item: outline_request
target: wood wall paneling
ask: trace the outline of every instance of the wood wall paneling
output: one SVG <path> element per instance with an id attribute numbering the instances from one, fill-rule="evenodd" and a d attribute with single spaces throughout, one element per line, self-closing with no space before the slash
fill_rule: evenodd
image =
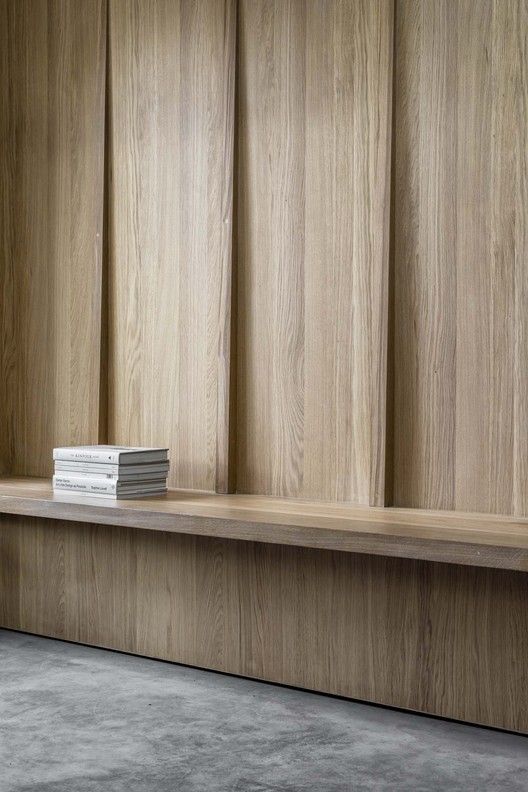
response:
<path id="1" fill-rule="evenodd" d="M 357 0 L 240 3 L 236 174 L 233 169 L 235 2 L 112 2 L 108 80 L 109 440 L 128 443 L 167 443 L 173 451 L 172 485 L 223 491 L 229 479 L 230 300 L 233 173 L 238 189 L 238 420 L 230 435 L 237 438 L 239 491 L 369 503 L 383 503 L 385 436 L 388 181 L 392 52 L 392 2 Z M 394 114 L 394 502 L 399 505 L 526 514 L 528 507 L 528 375 L 526 358 L 528 141 L 527 136 L 527 0 L 402 0 L 397 5 Z M 16 474 L 50 474 L 52 445 L 93 441 L 102 436 L 99 415 L 106 7 L 104 0 L 89 0 L 76 9 L 68 0 L 1 0 L 1 220 L 2 350 L 0 467 Z"/>
<path id="2" fill-rule="evenodd" d="M 278 682 L 528 733 L 528 664 L 519 661 L 528 651 L 527 577 L 525 573 L 288 547 L 105 526 L 3 516 L 0 523 L 0 545 L 9 549 L 0 558 L 0 611 L 5 626 Z"/>
<path id="3" fill-rule="evenodd" d="M 383 503 L 384 473 L 385 398 L 391 73 L 392 65 L 392 3 L 387 0 L 288 1 L 242 0 L 239 6 L 237 153 L 238 370 L 237 481 L 241 492 L 373 503 Z"/>
<path id="4" fill-rule="evenodd" d="M 400 0 L 397 5 L 395 61 L 395 253 L 395 411 L 394 500 L 396 505 L 528 514 L 528 358 L 525 351 L 528 308 L 528 108 L 528 2 L 524 0 Z"/>
<path id="5" fill-rule="evenodd" d="M 110 103 L 109 162 L 110 172 L 109 219 L 109 441 L 126 444 L 170 446 L 173 463 L 168 484 L 174 486 L 223 491 L 228 487 L 228 417 L 232 219 L 235 26 L 235 0 L 162 0 L 152 3 L 110 0 Z"/>
<path id="6" fill-rule="evenodd" d="M 51 475 L 53 446 L 98 441 L 103 183 L 105 48 L 106 10 L 105 0 L 87 0 L 79 4 L 62 0 L 0 0 L 0 139 L 1 239 L 0 243 L 1 333 L 0 421 L 0 465 L 4 471 L 28 475 Z"/>

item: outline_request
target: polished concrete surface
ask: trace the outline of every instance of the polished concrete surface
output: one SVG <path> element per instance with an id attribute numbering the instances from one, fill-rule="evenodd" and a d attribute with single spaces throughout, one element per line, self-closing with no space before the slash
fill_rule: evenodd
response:
<path id="1" fill-rule="evenodd" d="M 208 672 L 7 631 L 0 631 L 0 792 L 122 792 L 294 792 L 336 792 L 374 790 L 469 792 L 528 790 L 528 738 L 457 724 Z"/>

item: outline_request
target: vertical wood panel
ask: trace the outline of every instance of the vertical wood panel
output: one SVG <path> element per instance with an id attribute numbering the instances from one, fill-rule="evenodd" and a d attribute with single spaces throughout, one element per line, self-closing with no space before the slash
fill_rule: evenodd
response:
<path id="1" fill-rule="evenodd" d="M 0 625 L 6 626 L 337 694 L 479 723 L 528 732 L 528 665 L 524 660 L 528 647 L 528 577 L 525 573 L 271 545 L 106 526 L 5 516 L 0 521 Z"/>
<path id="2" fill-rule="evenodd" d="M 20 528 L 21 522 L 10 522 L 8 530 L 0 521 L 0 624 L 7 628 L 21 628 L 22 621 L 20 611 L 20 552 L 21 548 L 20 539 Z"/>
<path id="3" fill-rule="evenodd" d="M 227 487 L 232 208 L 232 179 L 235 28 L 234 0 L 161 0 L 155 3 L 124 0 L 110 0 L 110 96 L 111 116 L 109 163 L 111 174 L 109 204 L 109 440 L 125 444 L 170 446 L 173 463 L 169 483 L 174 486 L 223 491 Z"/>
<path id="4" fill-rule="evenodd" d="M 66 580 L 68 573 L 69 559 L 67 555 L 66 541 L 67 525 L 61 522 L 37 523 L 32 520 L 20 520 L 19 566 L 20 584 L 19 595 L 20 629 L 43 634 L 51 634 L 64 639 L 69 636 L 72 624 L 67 608 L 68 594 Z"/>
<path id="5" fill-rule="evenodd" d="M 137 651 L 138 613 L 136 608 L 137 574 L 137 551 L 132 546 L 133 536 L 130 532 L 115 526 L 106 535 L 95 525 L 85 526 L 85 530 L 81 535 L 71 531 L 68 523 L 58 523 L 63 529 L 64 549 L 65 610 L 68 635 L 83 643 L 108 646 L 110 636 L 114 636 L 122 651 Z M 109 588 L 104 583 L 112 579 L 115 585 Z"/>
<path id="6" fill-rule="evenodd" d="M 394 496 L 396 505 L 526 514 L 528 509 L 528 358 L 526 354 L 526 317 L 528 313 L 528 228 L 527 211 L 528 151 L 528 3 L 524 0 L 399 0 L 397 7 L 395 115 L 395 408 Z"/>
<path id="7" fill-rule="evenodd" d="M 101 298 L 101 272 L 103 185 L 105 44 L 106 8 L 104 0 L 0 0 L 0 82 L 1 88 L 0 139 L 1 239 L 0 243 L 1 331 L 1 366 L 0 389 L 1 417 L 0 466 L 8 472 L 30 475 L 47 475 L 51 473 L 53 445 L 96 442 L 98 434 Z"/>
<path id="8" fill-rule="evenodd" d="M 238 325 L 238 490 L 246 492 L 381 504 L 384 484 L 389 163 L 392 29 L 392 3 L 388 0 L 283 1 L 241 0 L 239 13 L 238 114 Z"/>

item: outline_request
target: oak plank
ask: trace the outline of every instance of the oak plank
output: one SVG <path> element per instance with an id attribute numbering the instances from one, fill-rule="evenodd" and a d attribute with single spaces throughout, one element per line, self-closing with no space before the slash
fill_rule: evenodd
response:
<path id="1" fill-rule="evenodd" d="M 526 208 L 528 173 L 528 42 L 527 38 L 528 4 L 525 0 L 439 0 L 400 0 L 397 9 L 395 68 L 395 207 L 395 328 L 394 351 L 395 400 L 394 505 L 527 515 L 527 470 L 528 360 L 526 346 L 528 227 Z"/>
<path id="2" fill-rule="evenodd" d="M 104 102 L 106 33 L 106 0 L 87 0 L 79 5 L 65 0 L 2 0 L 0 4 L 0 62 L 1 108 L 0 199 L 1 205 L 0 278 L 1 304 L 0 469 L 22 475 L 50 475 L 52 468 L 52 447 L 58 445 L 98 442 L 101 305 L 101 271 L 103 202 Z"/>
<path id="3" fill-rule="evenodd" d="M 387 0 L 284 1 L 242 0 L 239 11 L 238 108 L 238 188 L 237 259 L 238 266 L 237 441 L 237 492 L 372 504 L 383 504 L 384 477 L 390 128 L 392 48 L 392 3 Z"/>
<path id="4" fill-rule="evenodd" d="M 110 0 L 110 100 L 109 165 L 111 172 L 109 203 L 109 254 L 108 421 L 109 441 L 122 444 L 170 446 L 173 462 L 169 478 L 170 485 L 224 492 L 228 486 L 231 288 L 235 10 L 234 0 L 163 0 L 153 3 Z"/>

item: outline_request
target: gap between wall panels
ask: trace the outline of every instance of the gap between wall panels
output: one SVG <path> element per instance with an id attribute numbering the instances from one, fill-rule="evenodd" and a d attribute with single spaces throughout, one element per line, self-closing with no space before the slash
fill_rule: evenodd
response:
<path id="1" fill-rule="evenodd" d="M 110 198 L 112 194 L 111 169 L 112 155 L 111 147 L 112 133 L 111 98 L 110 43 L 110 35 L 109 0 L 105 0 L 105 106 L 104 129 L 104 167 L 103 182 L 104 186 L 103 209 L 103 244 L 101 300 L 101 330 L 100 353 L 98 442 L 102 444 L 108 444 L 109 440 L 108 421 L 108 411 L 109 389 L 108 367 L 109 297 L 108 293 L 109 281 L 108 269 L 109 265 L 109 252 L 112 246 L 110 238 L 110 231 L 112 227 Z"/>
<path id="2" fill-rule="evenodd" d="M 395 314 L 395 214 L 396 187 L 394 163 L 395 141 L 396 71 L 395 67 L 398 0 L 393 0 L 392 49 L 392 84 L 390 110 L 391 114 L 390 133 L 390 180 L 389 235 L 387 287 L 387 343 L 386 355 L 387 365 L 386 369 L 385 456 L 384 506 L 392 506 L 394 497 L 394 432 L 395 420 L 394 379 L 395 375 L 394 344 L 396 315 Z"/>

